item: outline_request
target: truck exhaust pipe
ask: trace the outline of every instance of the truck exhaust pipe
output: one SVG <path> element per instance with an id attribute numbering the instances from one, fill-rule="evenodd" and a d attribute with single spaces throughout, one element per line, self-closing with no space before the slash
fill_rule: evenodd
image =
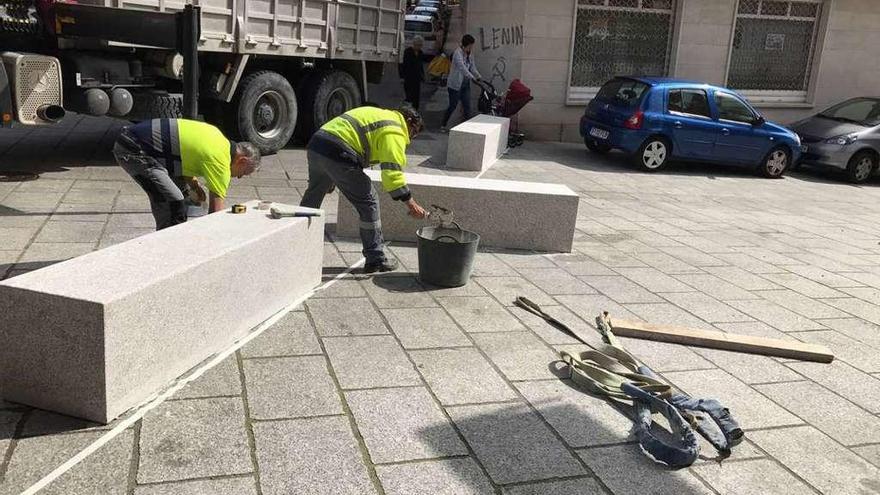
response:
<path id="1" fill-rule="evenodd" d="M 56 123 L 62 119 L 66 114 L 64 108 L 59 105 L 51 104 L 43 105 L 37 108 L 36 114 L 41 120 L 52 123 Z"/>

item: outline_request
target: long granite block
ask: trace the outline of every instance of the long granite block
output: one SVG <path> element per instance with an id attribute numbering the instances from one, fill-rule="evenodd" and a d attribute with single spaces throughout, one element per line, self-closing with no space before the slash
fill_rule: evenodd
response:
<path id="1" fill-rule="evenodd" d="M 447 151 L 446 168 L 476 171 L 482 171 L 490 167 L 500 158 L 507 148 L 510 119 L 506 118 L 486 115 L 478 115 L 450 129 Z"/>
<path id="2" fill-rule="evenodd" d="M 578 195 L 565 185 L 418 174 L 405 174 L 414 198 L 423 206 L 438 205 L 454 211 L 456 220 L 464 229 L 473 231 L 481 236 L 480 246 L 555 252 L 571 252 L 579 201 Z M 409 218 L 407 208 L 401 202 L 392 200 L 388 194 L 379 193 L 382 227 L 385 240 L 416 242 L 416 229 L 430 222 Z M 358 237 L 360 223 L 356 212 L 349 202 L 340 196 L 337 221 L 337 235 L 344 237 Z M 367 169 L 367 174 L 379 188 L 379 172 Z"/>
<path id="3" fill-rule="evenodd" d="M 5 400 L 106 423 L 138 404 L 205 359 L 231 345 L 250 330 L 320 283 L 323 248 L 323 218 L 273 218 L 251 205 L 245 215 L 220 212 L 10 279 L 0 283 L 0 382 Z"/>

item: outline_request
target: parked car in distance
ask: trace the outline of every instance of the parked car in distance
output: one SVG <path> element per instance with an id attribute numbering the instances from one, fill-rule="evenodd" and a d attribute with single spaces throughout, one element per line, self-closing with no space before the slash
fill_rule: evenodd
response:
<path id="1" fill-rule="evenodd" d="M 424 6 L 420 5 L 415 7 L 411 13 L 411 15 L 417 15 L 431 17 L 435 19 L 440 23 L 441 28 L 444 24 L 439 7 Z"/>
<path id="2" fill-rule="evenodd" d="M 404 33 L 405 43 L 407 47 L 411 45 L 412 39 L 417 35 L 422 36 L 424 40 L 423 53 L 428 56 L 434 56 L 439 54 L 442 50 L 442 45 L 437 42 L 442 40 L 442 30 L 440 27 L 439 20 L 433 17 L 413 14 L 406 14 L 404 24 Z"/>
<path id="3" fill-rule="evenodd" d="M 601 154 L 616 148 L 632 155 L 635 163 L 644 170 L 653 172 L 662 169 L 672 160 L 679 160 L 742 165 L 756 168 L 762 175 L 773 178 L 780 177 L 800 156 L 800 141 L 797 134 L 782 126 L 765 120 L 743 97 L 731 90 L 699 82 L 653 77 L 617 77 L 606 83 L 588 105 L 580 123 L 580 132 L 590 150 Z"/>
<path id="4" fill-rule="evenodd" d="M 835 105 L 811 117 L 792 124 L 791 128 L 799 135 L 802 143 L 801 164 L 831 167 L 844 170 L 849 180 L 854 183 L 863 183 L 876 173 L 880 164 L 880 97 L 857 97 Z"/>

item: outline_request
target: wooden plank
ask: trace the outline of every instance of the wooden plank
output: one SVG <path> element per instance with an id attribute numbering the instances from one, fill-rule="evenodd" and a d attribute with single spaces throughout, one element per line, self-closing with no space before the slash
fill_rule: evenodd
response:
<path id="1" fill-rule="evenodd" d="M 698 329 L 665 325 L 660 325 L 612 318 L 612 330 L 615 335 L 620 336 L 718 349 L 764 355 L 827 363 L 833 361 L 834 357 L 830 350 L 825 346 L 800 342 Z"/>

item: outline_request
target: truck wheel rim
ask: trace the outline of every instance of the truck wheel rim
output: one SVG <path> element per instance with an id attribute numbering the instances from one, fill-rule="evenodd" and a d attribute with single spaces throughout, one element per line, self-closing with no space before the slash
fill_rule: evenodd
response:
<path id="1" fill-rule="evenodd" d="M 275 90 L 269 90 L 262 93 L 258 98 L 253 113 L 254 128 L 259 136 L 265 139 L 270 139 L 274 138 L 283 132 L 286 126 L 288 111 L 287 103 L 282 95 Z"/>
<path id="2" fill-rule="evenodd" d="M 667 152 L 666 147 L 663 142 L 657 141 L 653 141 L 647 145 L 643 153 L 643 162 L 646 167 L 650 169 L 655 169 L 661 166 L 665 161 Z"/>
<path id="3" fill-rule="evenodd" d="M 859 180 L 864 180 L 868 178 L 873 168 L 873 163 L 870 157 L 863 157 L 858 163 L 856 169 L 856 178 Z"/>
<path id="4" fill-rule="evenodd" d="M 342 114 L 346 111 L 352 108 L 353 104 L 347 92 L 341 88 L 336 88 L 329 95 L 326 107 L 328 120 L 336 117 Z"/>
<path id="5" fill-rule="evenodd" d="M 787 156 L 785 152 L 781 150 L 775 150 L 768 159 L 767 164 L 767 169 L 770 174 L 774 176 L 779 175 L 783 172 L 786 166 L 787 160 Z"/>

